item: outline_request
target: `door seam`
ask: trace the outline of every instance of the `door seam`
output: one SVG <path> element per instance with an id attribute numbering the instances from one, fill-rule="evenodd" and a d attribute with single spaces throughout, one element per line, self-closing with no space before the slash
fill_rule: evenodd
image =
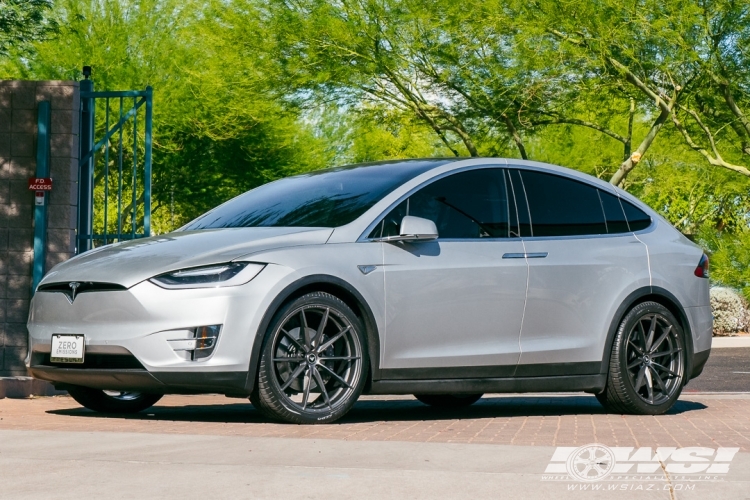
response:
<path id="1" fill-rule="evenodd" d="M 513 374 L 514 378 L 515 377 L 522 355 L 522 344 L 521 344 L 523 329 L 525 321 L 525 315 L 527 304 L 530 279 L 530 268 L 526 251 L 525 242 L 521 238 L 521 242 L 523 246 L 524 256 L 524 261 L 526 266 L 527 272 L 526 288 L 525 292 L 523 309 L 521 321 L 521 326 L 519 331 L 518 340 L 519 354 Z"/>

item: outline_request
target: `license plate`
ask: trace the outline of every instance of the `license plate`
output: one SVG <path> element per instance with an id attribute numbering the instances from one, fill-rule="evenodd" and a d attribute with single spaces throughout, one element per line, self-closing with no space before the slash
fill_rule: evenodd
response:
<path id="1" fill-rule="evenodd" d="M 83 335 L 64 335 L 54 334 L 52 338 L 50 360 L 51 362 L 66 363 L 84 363 L 85 340 Z"/>

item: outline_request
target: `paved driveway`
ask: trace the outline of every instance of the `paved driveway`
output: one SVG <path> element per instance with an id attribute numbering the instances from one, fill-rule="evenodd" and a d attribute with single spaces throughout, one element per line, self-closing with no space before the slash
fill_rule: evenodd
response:
<path id="1" fill-rule="evenodd" d="M 593 396 L 579 393 L 529 396 L 489 394 L 472 407 L 458 411 L 440 411 L 423 405 L 411 397 L 363 397 L 345 418 L 329 426 L 298 426 L 267 422 L 247 401 L 216 396 L 166 396 L 152 410 L 133 416 L 103 416 L 81 408 L 69 397 L 0 400 L 0 499 L 17 498 L 402 498 L 602 498 L 713 498 L 750 499 L 750 391 L 744 375 L 750 352 L 726 348 L 715 351 L 702 378 L 692 382 L 669 414 L 655 417 L 607 415 Z M 610 474 L 599 481 L 581 481 L 570 475 L 571 457 L 593 442 L 616 454 L 612 463 L 629 473 Z M 693 467 L 707 474 L 679 474 Z M 733 392 L 698 392 L 706 388 Z M 729 471 L 709 475 L 708 470 Z"/>
<path id="2" fill-rule="evenodd" d="M 576 394 L 533 397 L 490 395 L 471 408 L 457 412 L 435 411 L 411 398 L 364 397 L 347 417 L 332 425 L 302 426 L 268 423 L 247 402 L 216 396 L 167 396 L 149 412 L 132 416 L 102 416 L 80 408 L 69 396 L 22 400 L 0 399 L 0 498 L 402 498 L 591 498 L 606 494 L 608 498 L 750 498 L 750 394 L 685 394 L 668 416 L 651 417 L 606 415 L 592 396 Z M 579 482 L 564 474 L 547 474 L 551 466 L 564 471 L 565 463 L 553 460 L 560 452 L 591 443 L 605 444 L 632 462 L 638 454 L 652 473 L 646 476 L 612 475 L 599 482 Z M 668 469 L 672 464 L 659 462 L 657 454 L 691 447 L 713 454 L 717 447 L 730 448 L 731 460 L 727 474 L 681 476 Z"/>

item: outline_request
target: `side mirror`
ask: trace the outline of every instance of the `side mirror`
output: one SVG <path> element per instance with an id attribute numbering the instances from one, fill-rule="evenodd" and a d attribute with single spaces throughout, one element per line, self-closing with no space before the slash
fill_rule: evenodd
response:
<path id="1" fill-rule="evenodd" d="M 438 233 L 437 228 L 434 222 L 430 220 L 413 216 L 405 216 L 402 220 L 400 227 L 400 234 L 397 236 L 384 237 L 379 241 L 423 241 L 434 240 L 438 238 Z"/>

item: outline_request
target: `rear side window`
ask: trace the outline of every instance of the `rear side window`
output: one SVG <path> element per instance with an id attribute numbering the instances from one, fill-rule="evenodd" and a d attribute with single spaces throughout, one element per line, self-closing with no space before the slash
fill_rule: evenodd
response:
<path id="1" fill-rule="evenodd" d="M 528 204 L 531 222 L 532 236 L 555 236 L 608 234 L 602 205 L 597 188 L 571 179 L 552 174 L 524 170 L 520 172 Z"/>
<path id="2" fill-rule="evenodd" d="M 619 198 L 611 194 L 601 190 L 598 190 L 606 220 L 607 230 L 609 234 L 626 233 L 630 231 L 626 217 Z"/>
<path id="3" fill-rule="evenodd" d="M 502 169 L 478 169 L 451 175 L 433 182 L 413 194 L 388 213 L 380 224 L 370 233 L 369 237 L 391 236 L 399 234 L 400 223 L 404 216 L 409 215 L 432 220 L 436 224 L 440 239 L 508 238 L 509 234 L 508 214 L 509 203 Z"/>
<path id="4" fill-rule="evenodd" d="M 625 200 L 621 200 L 622 205 L 631 231 L 638 231 L 646 228 L 650 226 L 652 221 L 650 216 L 641 210 Z"/>

